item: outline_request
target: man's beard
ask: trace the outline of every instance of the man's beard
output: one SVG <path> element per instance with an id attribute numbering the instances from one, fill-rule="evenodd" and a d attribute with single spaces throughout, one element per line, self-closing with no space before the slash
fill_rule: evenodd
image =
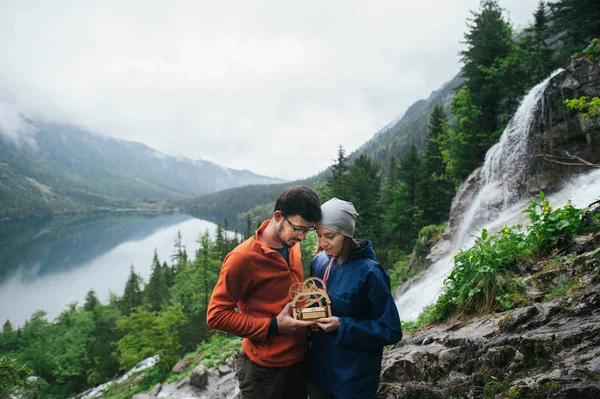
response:
<path id="1" fill-rule="evenodd" d="M 276 236 L 278 241 L 285 247 L 290 248 L 294 246 L 297 242 L 300 242 L 300 240 L 294 239 L 291 240 L 291 242 L 286 242 L 283 238 L 282 233 L 284 228 L 283 224 L 280 224 L 276 231 Z"/>

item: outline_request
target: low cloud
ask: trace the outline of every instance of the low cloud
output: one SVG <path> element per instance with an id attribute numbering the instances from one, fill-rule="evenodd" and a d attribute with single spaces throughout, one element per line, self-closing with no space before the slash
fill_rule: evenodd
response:
<path id="1" fill-rule="evenodd" d="M 340 143 L 349 153 L 371 138 L 377 130 L 403 113 L 413 102 L 425 97 L 459 72 L 459 53 L 470 11 L 479 9 L 479 0 L 424 0 L 407 4 L 396 0 L 365 2 L 306 1 L 302 2 L 260 1 L 245 2 L 149 1 L 57 2 L 10 0 L 0 3 L 0 86 L 13 92 L 26 113 L 45 120 L 78 124 L 107 135 L 141 142 L 165 153 L 213 161 L 225 166 L 288 179 L 307 177 L 330 166 Z M 537 5 L 537 0 L 502 1 L 516 24 L 524 25 Z"/>

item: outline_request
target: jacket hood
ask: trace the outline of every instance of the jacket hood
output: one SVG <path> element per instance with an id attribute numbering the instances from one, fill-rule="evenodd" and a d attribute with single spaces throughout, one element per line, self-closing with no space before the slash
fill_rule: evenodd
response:
<path id="1" fill-rule="evenodd" d="M 370 241 L 366 240 L 356 240 L 360 242 L 359 243 L 358 249 L 352 252 L 349 257 L 348 261 L 366 258 L 370 258 L 371 259 L 376 260 L 375 253 L 373 249 Z"/>

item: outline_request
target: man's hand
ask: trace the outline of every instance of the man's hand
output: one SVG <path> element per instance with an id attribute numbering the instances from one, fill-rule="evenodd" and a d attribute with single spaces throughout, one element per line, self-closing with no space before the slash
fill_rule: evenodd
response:
<path id="1" fill-rule="evenodd" d="M 284 308 L 276 318 L 278 326 L 279 334 L 286 334 L 293 333 L 299 330 L 315 325 L 317 321 L 303 321 L 294 319 L 290 313 L 292 303 L 290 302 L 285 305 Z"/>
<path id="2" fill-rule="evenodd" d="M 339 320 L 339 318 L 335 316 L 331 316 L 333 317 L 323 318 L 316 320 L 318 326 L 322 329 L 327 332 L 338 330 L 340 325 Z"/>

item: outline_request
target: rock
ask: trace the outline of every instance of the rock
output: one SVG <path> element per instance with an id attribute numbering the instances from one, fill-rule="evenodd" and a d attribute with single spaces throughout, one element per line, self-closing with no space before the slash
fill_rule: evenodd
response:
<path id="1" fill-rule="evenodd" d="M 149 393 L 150 396 L 152 396 L 156 397 L 160 393 L 162 389 L 162 385 L 159 383 L 157 383 L 151 390 Z"/>
<path id="2" fill-rule="evenodd" d="M 227 365 L 221 365 L 220 367 L 219 365 L 218 371 L 221 376 L 227 374 L 231 373 L 232 371 L 231 367 L 230 367 Z"/>
<path id="3" fill-rule="evenodd" d="M 179 361 L 173 366 L 171 371 L 174 373 L 181 373 L 185 371 L 192 363 L 193 362 L 187 359 L 183 359 Z"/>
<path id="4" fill-rule="evenodd" d="M 193 370 L 189 377 L 189 384 L 198 389 L 205 389 L 208 379 L 208 371 L 204 365 L 200 364 Z"/>
<path id="5" fill-rule="evenodd" d="M 384 354 L 378 398 L 417 398 L 482 397 L 482 390 L 487 386 L 502 386 L 496 397 L 523 398 L 600 398 L 600 279 L 596 278 L 599 268 L 587 264 L 600 258 L 595 249 L 557 265 L 556 269 L 569 276 L 576 274 L 578 278 L 589 283 L 553 300 L 472 319 L 463 318 L 448 324 L 433 325 L 412 334 Z"/>

